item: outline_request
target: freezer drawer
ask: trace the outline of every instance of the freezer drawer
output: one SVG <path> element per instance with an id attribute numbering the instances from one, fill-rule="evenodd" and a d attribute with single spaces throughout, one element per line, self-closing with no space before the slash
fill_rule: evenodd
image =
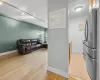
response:
<path id="1" fill-rule="evenodd" d="M 89 56 L 93 58 L 97 58 L 97 49 L 92 49 L 86 46 L 85 50 L 89 55 Z"/>
<path id="2" fill-rule="evenodd" d="M 92 59 L 87 53 L 86 56 L 86 68 L 89 75 L 91 79 L 92 80 L 96 80 L 96 59 Z"/>
<path id="3" fill-rule="evenodd" d="M 88 46 L 86 41 L 83 41 L 83 53 L 87 52 L 92 58 L 97 58 L 97 49 L 92 49 L 92 48 Z"/>

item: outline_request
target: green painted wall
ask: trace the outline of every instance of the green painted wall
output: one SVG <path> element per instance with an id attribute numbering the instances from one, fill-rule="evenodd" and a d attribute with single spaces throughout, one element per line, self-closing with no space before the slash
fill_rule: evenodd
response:
<path id="1" fill-rule="evenodd" d="M 31 39 L 29 38 L 35 39 L 33 38 L 38 38 L 40 34 L 41 35 L 43 40 L 44 32 L 44 28 L 30 23 L 20 21 L 12 19 L 8 17 L 1 15 L 0 16 L 0 53 L 13 50 L 16 50 L 16 40 L 21 39 L 29 39 L 27 38 Z"/>

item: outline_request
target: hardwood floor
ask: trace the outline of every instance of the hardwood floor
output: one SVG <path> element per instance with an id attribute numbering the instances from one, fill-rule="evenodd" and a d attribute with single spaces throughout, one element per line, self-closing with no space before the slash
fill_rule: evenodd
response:
<path id="1" fill-rule="evenodd" d="M 45 80 L 46 76 L 47 62 L 47 50 L 37 50 L 39 51 L 35 51 L 29 54 L 25 55 L 21 55 L 17 53 L 13 53 L 1 56 L 0 57 L 0 80 Z"/>
<path id="2" fill-rule="evenodd" d="M 54 73 L 48 71 L 47 74 L 47 79 L 45 80 L 69 80 L 61 76 Z"/>
<path id="3" fill-rule="evenodd" d="M 76 76 L 80 77 L 81 78 L 83 78 L 83 80 L 88 80 L 90 80 L 90 79 L 85 69 L 85 63 L 83 59 L 82 55 L 74 54 L 72 54 L 71 58 L 70 67 L 69 65 L 70 73 L 71 74 L 74 74 L 72 75 L 70 75 L 70 77 L 71 78 L 67 79 L 61 76 L 54 73 L 48 71 L 47 73 L 47 77 L 46 78 L 47 62 L 47 50 L 41 49 L 39 50 L 38 50 L 26 55 L 21 55 L 16 52 L 17 53 L 12 53 L 5 55 L 0 56 L 0 80 L 82 80 L 82 79 L 77 78 Z M 73 75 L 74 75 L 75 75 L 74 77 Z"/>
<path id="4" fill-rule="evenodd" d="M 72 53 L 74 54 L 71 55 L 71 59 L 69 69 L 69 73 L 78 77 L 79 77 L 84 80 L 91 80 L 86 70 L 86 67 L 85 62 L 83 58 L 83 55 L 79 54 Z"/>
<path id="5" fill-rule="evenodd" d="M 73 54 L 75 53 L 71 54 L 71 58 L 69 68 L 70 78 L 68 79 L 65 78 L 56 74 L 51 72 L 47 72 L 47 79 L 45 80 L 91 80 L 87 72 L 85 66 L 86 68 L 85 63 L 85 62 L 83 58 L 83 55 L 77 54 Z"/>
<path id="6" fill-rule="evenodd" d="M 82 79 L 81 79 L 75 76 L 71 75 L 70 76 L 68 79 L 54 73 L 48 71 L 47 73 L 47 77 L 46 80 L 84 80 Z"/>

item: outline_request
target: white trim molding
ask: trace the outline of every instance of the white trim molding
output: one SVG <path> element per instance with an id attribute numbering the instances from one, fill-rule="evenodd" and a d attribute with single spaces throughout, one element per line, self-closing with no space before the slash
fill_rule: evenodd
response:
<path id="1" fill-rule="evenodd" d="M 11 51 L 0 53 L 0 57 L 1 56 L 8 54 L 17 52 L 17 50 L 12 50 L 14 51 Z"/>
<path id="2" fill-rule="evenodd" d="M 66 78 L 69 78 L 69 73 L 64 72 L 58 69 L 50 67 L 49 65 L 47 69 L 47 70 L 53 72 Z"/>

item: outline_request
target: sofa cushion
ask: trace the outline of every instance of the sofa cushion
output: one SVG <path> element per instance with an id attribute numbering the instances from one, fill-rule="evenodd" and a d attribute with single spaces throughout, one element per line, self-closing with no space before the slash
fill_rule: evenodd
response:
<path id="1" fill-rule="evenodd" d="M 31 46 L 31 43 L 26 43 L 25 46 Z"/>
<path id="2" fill-rule="evenodd" d="M 31 43 L 31 45 L 36 45 L 36 43 Z"/>
<path id="3" fill-rule="evenodd" d="M 21 39 L 20 41 L 22 44 L 31 43 L 30 39 Z"/>
<path id="4" fill-rule="evenodd" d="M 29 46 L 24 49 L 27 51 L 31 51 L 33 49 Z"/>
<path id="5" fill-rule="evenodd" d="M 31 39 L 31 41 L 32 43 L 37 42 L 37 39 Z"/>
<path id="6" fill-rule="evenodd" d="M 36 45 L 32 45 L 31 47 L 32 49 L 36 49 Z"/>
<path id="7" fill-rule="evenodd" d="M 41 47 L 41 44 L 37 44 L 36 47 Z"/>

